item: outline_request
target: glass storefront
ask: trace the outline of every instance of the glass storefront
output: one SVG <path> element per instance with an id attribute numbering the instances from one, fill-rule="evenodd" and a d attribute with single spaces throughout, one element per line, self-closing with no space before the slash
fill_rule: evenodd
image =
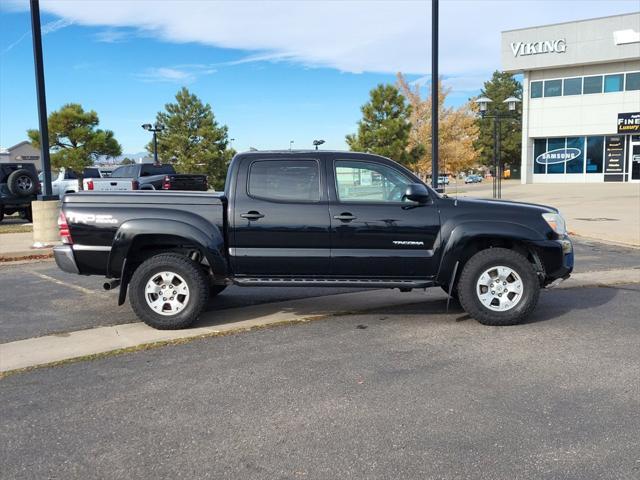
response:
<path id="1" fill-rule="evenodd" d="M 579 136 L 575 137 L 566 137 L 534 139 L 534 174 L 595 174 L 603 172 L 603 165 L 605 141 L 605 136 Z"/>

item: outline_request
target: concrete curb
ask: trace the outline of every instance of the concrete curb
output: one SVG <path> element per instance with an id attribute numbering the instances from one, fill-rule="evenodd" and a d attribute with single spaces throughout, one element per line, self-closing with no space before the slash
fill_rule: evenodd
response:
<path id="1" fill-rule="evenodd" d="M 220 335 L 273 325 L 306 321 L 320 317 L 419 303 L 431 298 L 443 298 L 439 289 L 432 296 L 420 290 L 404 293 L 394 290 L 379 290 L 326 296 L 231 309 L 218 312 L 207 312 L 200 321 L 206 326 L 184 330 L 170 331 L 155 330 L 142 323 L 136 323 L 82 330 L 63 334 L 57 334 L 0 344 L 0 373 L 53 364 L 60 362 L 127 349 L 138 348 L 199 337 Z M 635 283 L 640 283 L 640 269 L 620 269 L 605 271 L 589 272 L 576 274 L 557 288 L 575 288 Z"/>

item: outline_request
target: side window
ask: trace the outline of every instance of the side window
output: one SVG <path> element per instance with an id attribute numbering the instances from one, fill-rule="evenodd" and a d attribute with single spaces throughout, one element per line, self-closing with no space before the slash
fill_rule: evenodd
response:
<path id="1" fill-rule="evenodd" d="M 64 180 L 74 180 L 78 178 L 76 173 L 73 171 L 69 170 L 65 170 Z"/>
<path id="2" fill-rule="evenodd" d="M 336 189 L 338 198 L 341 202 L 399 202 L 406 201 L 403 197 L 407 187 L 412 181 L 402 173 L 388 166 L 381 164 L 357 161 L 347 161 L 337 160 L 335 164 Z"/>
<path id="3" fill-rule="evenodd" d="M 249 171 L 248 188 L 248 195 L 268 200 L 285 201 L 295 201 L 318 202 L 320 198 L 320 179 L 318 162 L 311 160 L 290 160 L 278 161 L 265 160 L 252 163 Z"/>

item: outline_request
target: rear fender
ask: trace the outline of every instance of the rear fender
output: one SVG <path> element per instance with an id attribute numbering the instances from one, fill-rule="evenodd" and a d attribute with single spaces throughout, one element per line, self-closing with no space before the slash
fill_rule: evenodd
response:
<path id="1" fill-rule="evenodd" d="M 215 274 L 223 276 L 227 274 L 227 266 L 224 254 L 224 239 L 218 227 L 212 224 L 206 224 L 207 230 L 181 220 L 167 219 L 134 219 L 125 222 L 120 226 L 114 238 L 109 258 L 107 271 L 109 277 L 121 277 L 124 271 L 125 261 L 129 256 L 132 246 L 138 247 L 142 245 L 146 247 L 161 246 L 167 244 L 167 238 L 176 243 L 193 245 L 201 251 Z"/>
<path id="2" fill-rule="evenodd" d="M 444 244 L 436 281 L 439 285 L 449 285 L 456 261 L 461 261 L 457 271 L 457 277 L 462 271 L 463 264 L 475 253 L 475 246 L 478 242 L 497 243 L 513 243 L 526 244 L 544 239 L 539 232 L 523 225 L 509 222 L 470 221 L 460 224 L 454 227 Z"/>

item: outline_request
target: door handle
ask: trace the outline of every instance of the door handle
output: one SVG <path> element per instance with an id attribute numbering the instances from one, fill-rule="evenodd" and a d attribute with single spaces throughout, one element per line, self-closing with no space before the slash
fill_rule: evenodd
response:
<path id="1" fill-rule="evenodd" d="M 260 213 L 256 211 L 252 211 L 239 215 L 243 218 L 250 220 L 257 220 L 264 217 L 266 215 Z"/>
<path id="2" fill-rule="evenodd" d="M 335 215 L 333 218 L 338 220 L 346 222 L 351 221 L 357 219 L 357 217 L 352 215 L 352 214 L 345 212 L 339 215 Z"/>

